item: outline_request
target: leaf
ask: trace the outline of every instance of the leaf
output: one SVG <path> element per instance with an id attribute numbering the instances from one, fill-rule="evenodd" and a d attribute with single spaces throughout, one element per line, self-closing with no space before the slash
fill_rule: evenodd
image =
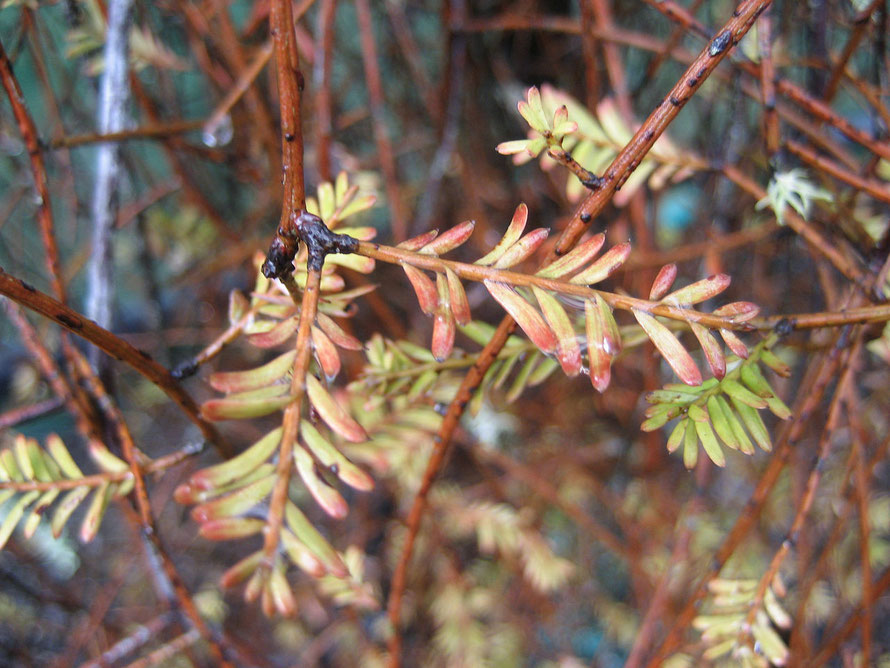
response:
<path id="1" fill-rule="evenodd" d="M 238 290 L 232 290 L 229 295 L 228 312 L 228 320 L 231 326 L 237 324 L 247 312 L 249 309 L 249 303 L 246 297 Z"/>
<path id="2" fill-rule="evenodd" d="M 448 287 L 449 299 L 453 316 L 458 325 L 463 326 L 469 324 L 471 317 L 470 309 L 465 291 L 458 276 L 451 269 L 446 267 L 445 274 Z"/>
<path id="3" fill-rule="evenodd" d="M 484 284 L 492 295 L 523 330 L 532 342 L 543 352 L 550 353 L 556 349 L 557 343 L 557 338 L 536 309 L 527 301 L 513 290 L 510 286 L 485 279 Z"/>
<path id="4" fill-rule="evenodd" d="M 575 376 L 580 372 L 581 364 L 581 353 L 580 346 L 576 337 L 573 326 L 565 310 L 556 298 L 551 294 L 533 285 L 532 289 L 547 323 L 557 339 L 557 358 L 567 376 Z"/>
<path id="5" fill-rule="evenodd" d="M 338 351 L 333 343 L 330 339 L 320 328 L 313 325 L 310 330 L 313 349 L 316 359 L 328 382 L 332 381 L 337 375 L 341 368 L 341 362 Z"/>
<path id="6" fill-rule="evenodd" d="M 70 490 L 55 507 L 50 525 L 53 536 L 57 538 L 60 536 L 65 525 L 73 512 L 86 497 L 90 491 L 89 487 L 84 486 Z"/>
<path id="7" fill-rule="evenodd" d="M 206 490 L 225 486 L 253 472 L 276 452 L 279 445 L 283 429 L 279 427 L 261 438 L 237 455 L 226 461 L 200 470 L 191 476 L 187 485 L 200 490 Z M 193 502 L 179 497 L 183 494 L 177 489 L 176 501 L 180 503 L 189 503 Z"/>
<path id="8" fill-rule="evenodd" d="M 320 560 L 329 573 L 337 577 L 345 577 L 349 574 L 341 557 L 311 523 L 293 502 L 287 501 L 285 508 L 285 518 L 288 526 L 302 543 Z"/>
<path id="9" fill-rule="evenodd" d="M 227 517 L 235 517 L 243 515 L 252 509 L 267 497 L 272 490 L 276 479 L 276 475 L 270 474 L 230 493 L 198 505 L 192 508 L 191 513 L 192 519 L 199 524 Z"/>
<path id="10" fill-rule="evenodd" d="M 315 464 L 310 454 L 304 448 L 297 448 L 294 452 L 294 459 L 298 473 L 312 496 L 326 513 L 335 518 L 344 518 L 348 513 L 348 506 L 339 492 L 320 477 L 316 469 Z"/>
<path id="11" fill-rule="evenodd" d="M 662 299 L 662 302 L 679 306 L 683 306 L 700 303 L 716 296 L 723 292 L 730 286 L 731 278 L 725 274 L 715 274 L 705 279 L 701 280 L 672 292 Z"/>
<path id="12" fill-rule="evenodd" d="M 4 547 L 16 526 L 23 515 L 28 505 L 39 496 L 39 492 L 33 490 L 24 494 L 17 499 L 15 504 L 7 511 L 5 516 L 0 524 L 0 550 Z"/>
<path id="13" fill-rule="evenodd" d="M 709 397 L 706 405 L 709 418 L 714 430 L 724 443 L 729 447 L 736 450 L 740 449 L 739 441 L 734 434 L 729 422 L 725 415 L 721 406 L 718 401 L 716 396 Z"/>
<path id="14" fill-rule="evenodd" d="M 313 375 L 309 374 L 306 377 L 306 387 L 309 400 L 324 422 L 334 431 L 347 440 L 356 443 L 365 441 L 369 438 L 366 432 L 334 399 Z"/>
<path id="15" fill-rule="evenodd" d="M 444 274 L 436 273 L 436 284 L 438 296 L 438 304 L 434 320 L 431 347 L 431 351 L 437 362 L 441 362 L 448 358 L 453 350 L 455 335 L 455 323 L 450 304 L 450 296 L 446 278 Z"/>
<path id="16" fill-rule="evenodd" d="M 720 333 L 726 344 L 734 354 L 743 359 L 747 359 L 749 354 L 747 347 L 745 345 L 733 331 L 726 329 L 720 329 Z"/>
<path id="17" fill-rule="evenodd" d="M 513 215 L 511 222 L 502 238 L 490 252 L 474 263 L 484 266 L 490 265 L 497 261 L 520 237 L 526 226 L 528 214 L 528 208 L 524 203 L 520 203 L 517 207 Z"/>
<path id="18" fill-rule="evenodd" d="M 585 319 L 588 348 L 589 373 L 592 384 L 597 391 L 603 393 L 608 386 L 611 378 L 611 363 L 613 354 L 607 333 L 607 326 L 604 320 L 603 311 L 596 302 L 601 299 L 598 294 L 593 300 L 585 300 Z"/>
<path id="19" fill-rule="evenodd" d="M 317 578 L 323 577 L 327 572 L 323 565 L 294 534 L 285 529 L 281 531 L 281 541 L 284 548 L 292 562 L 299 568 L 312 577 Z"/>
<path id="20" fill-rule="evenodd" d="M 323 313 L 316 313 L 316 322 L 321 329 L 331 340 L 336 346 L 349 350 L 361 350 L 363 346 L 361 342 L 355 337 L 348 334 L 330 317 Z"/>
<path id="21" fill-rule="evenodd" d="M 404 241 L 398 244 L 397 247 L 403 249 L 416 252 L 421 248 L 427 245 L 435 239 L 438 235 L 438 229 L 432 229 L 416 237 Z"/>
<path id="22" fill-rule="evenodd" d="M 671 331 L 650 314 L 636 309 L 631 309 L 634 315 L 650 339 L 681 380 L 688 385 L 700 385 L 702 381 L 701 374 L 690 355 Z"/>
<path id="23" fill-rule="evenodd" d="M 667 443 L 667 450 L 669 453 L 673 453 L 685 439 L 685 433 L 691 421 L 685 419 L 680 421 L 679 421 L 672 431 Z"/>
<path id="24" fill-rule="evenodd" d="M 241 583 L 253 574 L 262 562 L 265 556 L 263 551 L 259 550 L 241 560 L 227 570 L 220 579 L 220 583 L 223 588 L 230 588 Z"/>
<path id="25" fill-rule="evenodd" d="M 210 385 L 218 391 L 228 393 L 250 391 L 271 385 L 287 377 L 292 369 L 296 353 L 292 350 L 281 355 L 264 365 L 248 370 L 232 372 L 220 372 L 211 374 L 209 381 Z"/>
<path id="26" fill-rule="evenodd" d="M 631 251 L 631 246 L 629 242 L 624 242 L 613 247 L 592 264 L 581 272 L 570 279 L 571 284 L 592 285 L 605 279 L 613 273 L 625 262 Z"/>
<path id="27" fill-rule="evenodd" d="M 701 346 L 712 372 L 716 378 L 721 379 L 725 376 L 726 370 L 726 361 L 721 347 L 718 341 L 708 329 L 698 323 L 690 322 L 689 324 L 692 331 L 698 340 Z"/>
<path id="28" fill-rule="evenodd" d="M 724 397 L 718 396 L 716 398 L 731 429 L 738 443 L 740 452 L 750 455 L 755 453 L 754 447 L 738 417 Z"/>
<path id="29" fill-rule="evenodd" d="M 46 446 L 51 455 L 58 465 L 64 475 L 70 479 L 81 479 L 84 475 L 71 456 L 67 448 L 61 438 L 57 435 L 53 433 L 46 438 Z"/>
<path id="30" fill-rule="evenodd" d="M 201 405 L 201 416 L 208 420 L 215 421 L 234 419 L 249 419 L 264 416 L 286 407 L 292 400 L 291 395 L 269 397 L 265 396 L 256 397 L 237 394 L 226 398 L 210 400 Z M 289 388 L 283 385 L 279 388 L 286 393 Z M 273 390 L 280 389 L 273 386 Z M 245 393 L 250 396 L 254 393 Z"/>
<path id="31" fill-rule="evenodd" d="M 450 251 L 466 242 L 473 232 L 475 227 L 475 221 L 470 220 L 459 224 L 424 246 L 418 252 L 424 254 L 428 254 L 438 256 Z"/>
<path id="32" fill-rule="evenodd" d="M 740 377 L 745 386 L 746 386 L 759 397 L 766 399 L 776 396 L 775 393 L 761 373 L 756 364 L 744 364 L 740 370 Z"/>
<path id="33" fill-rule="evenodd" d="M 49 489 L 43 493 L 31 509 L 30 514 L 23 527 L 23 533 L 26 539 L 30 539 L 36 530 L 44 514 L 45 509 L 57 498 L 60 493 L 60 489 Z"/>
<path id="34" fill-rule="evenodd" d="M 248 342 L 252 345 L 261 348 L 270 348 L 278 346 L 285 342 L 289 338 L 294 335 L 297 325 L 297 317 L 289 317 L 277 323 L 267 331 L 252 333 L 248 335 Z"/>
<path id="35" fill-rule="evenodd" d="M 654 301 L 658 301 L 667 293 L 677 276 L 677 264 L 671 263 L 662 267 L 654 280 L 650 290 L 649 299 Z"/>
<path id="36" fill-rule="evenodd" d="M 725 379 L 721 384 L 721 389 L 732 398 L 737 401 L 757 409 L 767 408 L 767 404 L 765 400 L 752 392 L 736 381 L 729 379 Z"/>
<path id="37" fill-rule="evenodd" d="M 300 432 L 303 442 L 319 462 L 333 473 L 345 483 L 355 489 L 362 491 L 370 491 L 374 486 L 373 479 L 349 460 L 326 439 L 320 433 L 308 420 L 302 420 L 300 426 Z"/>
<path id="38" fill-rule="evenodd" d="M 428 315 L 434 314 L 438 303 L 438 297 L 435 283 L 422 271 L 408 264 L 402 263 L 403 268 L 416 293 L 421 310 Z"/>
<path id="39" fill-rule="evenodd" d="M 604 244 L 605 236 L 602 232 L 581 243 L 565 255 L 537 272 L 537 276 L 550 279 L 555 279 L 571 273 L 579 269 L 595 257 Z"/>
<path id="40" fill-rule="evenodd" d="M 80 536 L 81 541 L 85 543 L 89 542 L 94 538 L 97 533 L 111 496 L 111 486 L 106 482 L 95 489 L 91 503 L 89 508 L 81 523 Z"/>
<path id="41" fill-rule="evenodd" d="M 772 446 L 769 434 L 757 410 L 753 407 L 740 401 L 733 396 L 731 396 L 732 403 L 748 430 L 751 434 L 755 441 L 764 451 L 769 452 L 772 450 Z"/>
<path id="42" fill-rule="evenodd" d="M 550 128 L 546 114 L 543 108 L 540 93 L 536 87 L 532 86 L 527 90 L 527 102 L 520 100 L 517 105 L 519 112 L 529 125 L 533 129 L 541 133 L 548 132 Z"/>
<path id="43" fill-rule="evenodd" d="M 785 377 L 789 377 L 791 374 L 791 368 L 779 358 L 770 350 L 765 348 L 760 351 L 760 361 L 762 362 L 780 376 Z"/>
<path id="44" fill-rule="evenodd" d="M 236 517 L 228 517 L 206 522 L 201 525 L 199 532 L 203 538 L 213 541 L 223 541 L 240 539 L 260 533 L 265 526 L 265 522 L 259 518 Z"/>
<path id="45" fill-rule="evenodd" d="M 695 430 L 701 442 L 706 453 L 713 463 L 719 467 L 725 467 L 725 457 L 723 452 L 710 425 L 706 420 L 702 422 L 695 422 Z"/>
<path id="46" fill-rule="evenodd" d="M 749 302 L 734 302 L 724 305 L 714 310 L 714 314 L 722 317 L 729 318 L 734 322 L 745 322 L 753 318 L 758 314 L 760 309 L 756 304 Z"/>
<path id="47" fill-rule="evenodd" d="M 684 465 L 687 469 L 692 469 L 696 466 L 698 459 L 698 444 L 697 429 L 692 421 L 688 421 L 684 437 L 683 459 Z"/>
<path id="48" fill-rule="evenodd" d="M 547 238 L 550 231 L 546 228 L 536 228 L 521 238 L 514 244 L 494 263 L 493 267 L 502 269 L 511 267 L 522 262 L 531 256 Z"/>

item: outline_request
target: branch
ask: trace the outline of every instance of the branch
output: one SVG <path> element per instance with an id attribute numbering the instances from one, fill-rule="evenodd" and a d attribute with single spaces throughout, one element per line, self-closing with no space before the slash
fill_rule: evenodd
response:
<path id="1" fill-rule="evenodd" d="M 189 394 L 184 391 L 166 368 L 152 360 L 150 356 L 63 304 L 23 281 L 13 277 L 0 268 L 0 293 L 22 305 L 52 320 L 67 330 L 74 333 L 98 347 L 112 357 L 127 364 L 159 388 L 183 410 L 188 417 L 201 431 L 205 438 L 215 446 L 223 456 L 228 457 L 232 454 L 231 448 L 214 427 L 200 416 L 198 407 Z"/>

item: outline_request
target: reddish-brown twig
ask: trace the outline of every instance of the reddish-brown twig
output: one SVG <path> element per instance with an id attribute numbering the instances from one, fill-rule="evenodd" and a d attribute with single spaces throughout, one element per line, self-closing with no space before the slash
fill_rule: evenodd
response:
<path id="1" fill-rule="evenodd" d="M 52 320 L 69 331 L 92 343 L 114 358 L 127 364 L 157 386 L 181 408 L 192 422 L 198 426 L 204 436 L 224 455 L 230 455 L 229 447 L 214 427 L 203 419 L 195 402 L 178 384 L 169 372 L 143 352 L 56 300 L 26 283 L 9 275 L 0 268 L 0 293 L 30 309 Z"/>
<path id="2" fill-rule="evenodd" d="M 368 89 L 373 130 L 385 183 L 388 204 L 391 215 L 391 226 L 393 238 L 399 242 L 407 237 L 407 219 L 402 201 L 393 149 L 386 123 L 382 79 L 379 67 L 377 51 L 373 33 L 373 22 L 369 0 L 354 0 L 359 26 L 359 33 L 366 81 Z"/>

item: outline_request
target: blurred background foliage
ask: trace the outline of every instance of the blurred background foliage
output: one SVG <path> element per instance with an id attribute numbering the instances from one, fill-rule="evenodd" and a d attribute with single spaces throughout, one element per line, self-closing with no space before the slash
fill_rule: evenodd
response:
<path id="1" fill-rule="evenodd" d="M 464 422 L 420 540 L 405 599 L 405 665 L 611 667 L 642 659 L 632 650 L 643 628 L 654 647 L 664 638 L 769 465 L 769 453 L 746 458 L 730 451 L 725 471 L 702 462 L 692 473 L 663 451 L 667 432 L 641 433 L 645 392 L 673 379 L 670 369 L 648 351 L 618 359 L 611 388 L 599 396 L 585 378 L 552 377 L 510 404 L 496 391 Z M 484 254 L 501 236 L 518 202 L 527 203 L 533 224 L 562 230 L 574 210 L 565 189 L 570 175 L 529 162 L 517 167 L 493 147 L 526 132 L 515 106 L 530 85 L 550 84 L 593 110 L 617 94 L 603 46 L 612 45 L 625 82 L 620 121 L 630 133 L 657 106 L 705 41 L 646 3 L 563 0 L 387 0 L 371 6 L 383 96 L 380 119 L 395 159 L 388 177 L 369 94 L 359 18 L 351 0 L 336 1 L 331 46 L 325 51 L 319 1 L 295 2 L 303 73 L 307 189 L 346 170 L 364 192 L 377 192 L 379 204 L 363 217 L 385 242 L 474 218 L 478 225 L 465 253 Z M 211 138 L 201 128 L 269 37 L 263 0 L 137 2 L 130 42 L 134 89 L 129 119 L 136 136 L 120 142 L 123 168 L 114 249 L 114 332 L 170 367 L 197 352 L 225 329 L 228 293 L 251 290 L 256 272 L 254 253 L 267 247 L 280 213 L 274 69 L 264 67 L 252 87 L 264 117 L 242 99 Z M 645 185 L 622 207 L 610 207 L 592 225 L 613 243 L 633 238 L 635 252 L 614 285 L 641 295 L 662 263 L 676 259 L 687 283 L 721 270 L 733 276 L 732 299 L 754 301 L 769 315 L 837 309 L 848 284 L 756 200 L 724 179 L 719 167 L 731 163 L 765 189 L 774 173 L 799 165 L 787 152 L 771 156 L 764 146 L 759 82 L 736 64 L 761 57 L 752 34 L 685 107 L 667 133 L 678 154 L 702 161 L 684 181 L 656 190 Z M 14 666 L 77 665 L 95 660 L 143 627 L 151 631 L 134 651 L 109 665 L 209 665 L 206 652 L 156 591 L 131 517 L 116 508 L 91 543 L 14 535 L 0 556 L 0 664 Z M 888 425 L 887 338 L 878 326 L 866 338 L 876 344 L 849 363 L 858 365 L 847 411 L 856 417 L 836 430 L 811 515 L 781 573 L 788 627 L 777 612 L 760 619 L 782 642 L 810 659 L 863 599 L 863 561 L 880 578 L 890 564 L 887 467 L 851 488 L 852 442 L 880 460 Z M 105 20 L 99 0 L 6 0 L 0 10 L 0 35 L 45 148 L 55 225 L 71 307 L 84 311 L 96 143 L 74 139 L 94 132 Z M 171 500 L 176 485 L 217 456 L 207 452 L 151 481 L 151 497 L 160 532 L 200 609 L 251 665 L 383 666 L 387 631 L 383 608 L 337 605 L 335 592 L 292 572 L 299 610 L 294 620 L 266 619 L 238 596 L 218 590 L 219 575 L 248 552 L 243 545 L 201 540 L 186 511 Z M 830 104 L 837 114 L 882 143 L 886 138 L 888 71 L 886 3 L 773 2 L 772 55 L 779 77 L 820 98 L 840 53 L 861 24 L 865 33 Z M 347 551 L 379 606 L 385 602 L 421 457 L 408 457 L 369 494 L 351 494 L 349 517 L 331 521 L 309 503 L 304 508 L 338 550 Z M 5 97 L 0 102 L 0 267 L 49 292 L 26 148 Z M 806 420 L 763 510 L 720 574 L 722 581 L 758 579 L 766 570 L 797 510 L 822 431 L 826 398 Z M 814 203 L 808 220 L 879 268 L 887 253 L 887 204 L 812 168 L 809 179 L 829 196 Z M 124 365 L 115 365 L 113 390 L 139 446 L 155 458 L 200 440 L 200 434 L 159 391 Z M 353 334 L 367 342 L 376 333 L 425 345 L 431 328 L 398 267 L 380 266 L 369 279 L 379 286 L 350 321 Z M 0 415 L 53 396 L 9 320 L 0 317 Z M 879 155 L 828 126 L 808 132 L 782 119 L 783 133 L 811 142 L 824 135 L 822 150 L 888 189 Z M 794 372 L 773 385 L 790 406 L 813 358 L 836 344 L 834 329 L 793 334 L 780 354 Z M 0 433 L 4 447 L 19 433 L 43 442 L 50 432 L 62 435 L 78 462 L 87 458 L 70 415 L 57 408 Z M 710 645 L 704 621 L 685 632 L 670 665 L 701 665 Z M 329 163 L 324 167 L 317 97 L 327 56 L 333 112 Z M 888 664 L 887 599 L 871 603 L 871 662 Z M 711 34 L 735 9 L 730 0 L 680 2 Z M 243 369 L 265 360 L 255 348 L 235 343 L 211 367 Z M 467 287 L 474 314 L 494 323 L 501 313 L 479 285 Z M 861 639 L 856 631 L 826 660 L 858 666 Z M 262 425 L 240 422 L 225 431 L 241 447 L 263 434 Z M 751 238 L 714 252 L 695 244 L 748 230 Z M 58 327 L 32 317 L 46 347 L 58 351 Z M 422 427 L 402 435 L 422 455 L 432 445 Z M 361 376 L 364 354 L 344 355 L 349 381 Z M 199 401 L 212 395 L 203 373 L 186 386 Z M 613 24 L 586 15 L 594 4 L 609 6 Z M 186 637 L 175 657 L 151 655 Z M 238 43 L 228 38 L 219 11 L 229 15 Z M 702 611 L 726 612 L 710 593 Z M 731 666 L 745 659 L 724 655 L 712 661 Z M 861 555 L 862 527 L 869 527 L 866 556 Z M 761 645 L 750 665 L 766 665 Z"/>

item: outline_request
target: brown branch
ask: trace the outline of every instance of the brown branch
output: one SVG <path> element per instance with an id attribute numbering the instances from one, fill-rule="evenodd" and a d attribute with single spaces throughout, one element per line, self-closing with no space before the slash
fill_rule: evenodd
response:
<path id="1" fill-rule="evenodd" d="M 57 409 L 64 405 L 64 399 L 58 396 L 29 405 L 10 410 L 0 414 L 0 430 L 6 429 L 27 421 L 40 417 Z"/>
<path id="2" fill-rule="evenodd" d="M 310 342 L 311 328 L 317 312 L 321 271 L 316 267 L 311 267 L 308 272 L 306 286 L 304 290 L 295 345 L 296 355 L 292 374 L 290 395 L 291 401 L 284 413 L 282 438 L 278 450 L 278 459 L 275 483 L 271 496 L 264 534 L 264 551 L 267 568 L 272 569 L 277 553 L 285 508 L 288 498 L 288 489 L 293 469 L 293 450 L 296 445 L 301 417 L 302 402 L 306 391 L 306 377 L 311 356 L 312 347 Z"/>
<path id="3" fill-rule="evenodd" d="M 194 131 L 201 128 L 205 122 L 202 118 L 193 120 L 183 120 L 164 123 L 152 123 L 136 128 L 107 133 L 92 133 L 63 136 L 48 142 L 47 149 L 54 150 L 64 148 L 72 148 L 96 143 L 115 142 L 138 139 L 152 139 L 165 138 Z"/>
<path id="4" fill-rule="evenodd" d="M 785 141 L 785 146 L 790 153 L 797 156 L 810 165 L 836 178 L 884 203 L 890 203 L 890 189 L 885 182 L 874 179 L 868 179 L 852 172 L 833 161 L 817 153 L 809 147 L 794 140 Z"/>
<path id="5" fill-rule="evenodd" d="M 355 0 L 365 77 L 369 95 L 373 130 L 385 183 L 388 203 L 391 215 L 391 226 L 393 238 L 400 241 L 407 237 L 407 219 L 401 199 L 398 177 L 392 145 L 386 123 L 382 79 L 379 67 L 377 50 L 373 34 L 373 24 L 370 3 L 366 0 Z"/>
<path id="6" fill-rule="evenodd" d="M 832 441 L 841 417 L 841 407 L 845 398 L 845 394 L 857 367 L 857 359 L 861 351 L 863 336 L 860 330 L 843 367 L 843 371 L 834 391 L 817 449 L 816 459 L 807 479 L 803 495 L 797 506 L 794 517 L 785 537 L 770 563 L 761 576 L 743 626 L 742 635 L 747 638 L 758 612 L 762 607 L 763 599 L 785 560 L 797 541 L 816 496 L 816 492 L 831 449 Z"/>
<path id="7" fill-rule="evenodd" d="M 45 165 L 35 124 L 26 106 L 22 91 L 14 74 L 12 64 L 0 42 L 0 79 L 8 97 L 21 134 L 29 155 L 31 171 L 39 202 L 37 217 L 40 232 L 45 250 L 50 283 L 54 294 L 61 302 L 65 302 L 65 289 L 62 278 L 58 247 L 53 229 L 53 218 L 51 208 L 51 201 Z"/>
<path id="8" fill-rule="evenodd" d="M 170 373 L 148 355 L 75 311 L 25 282 L 11 276 L 0 268 L 0 293 L 28 308 L 52 320 L 67 330 L 92 343 L 112 357 L 127 364 L 158 387 L 184 411 L 187 416 L 201 431 L 204 436 L 226 457 L 231 456 L 231 449 L 215 428 L 201 417 L 199 410 L 191 396 L 182 389 Z"/>

